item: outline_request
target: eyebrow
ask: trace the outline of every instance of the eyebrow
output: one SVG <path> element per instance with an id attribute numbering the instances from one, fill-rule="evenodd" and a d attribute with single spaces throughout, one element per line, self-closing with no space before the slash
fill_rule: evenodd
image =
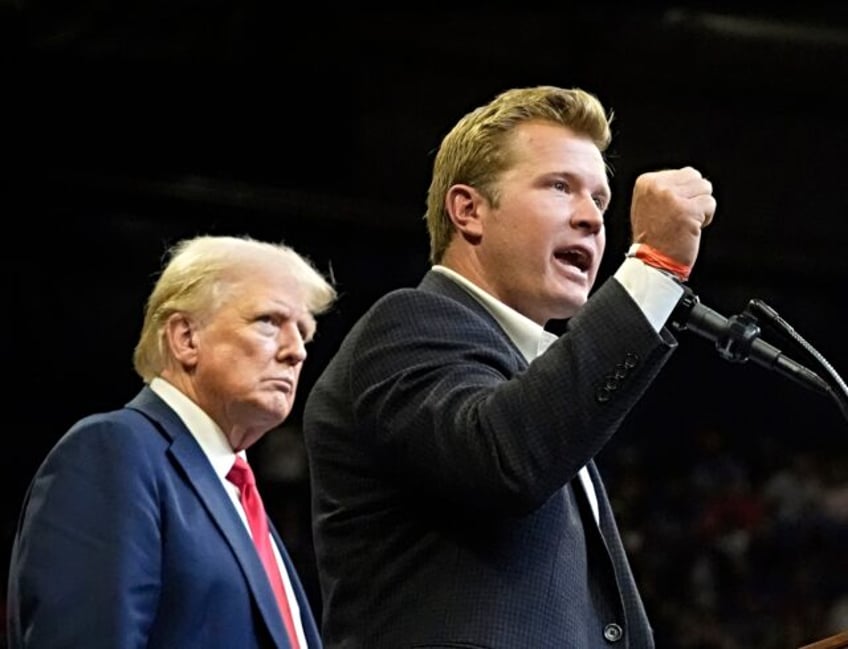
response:
<path id="1" fill-rule="evenodd" d="M 545 178 L 556 177 L 564 178 L 571 181 L 571 180 L 578 181 L 580 185 L 589 186 L 583 177 L 578 172 L 559 170 L 550 172 L 544 175 Z M 604 175 L 604 181 L 598 188 L 592 191 L 593 196 L 599 193 L 607 198 L 611 197 L 612 193 L 608 178 Z"/>

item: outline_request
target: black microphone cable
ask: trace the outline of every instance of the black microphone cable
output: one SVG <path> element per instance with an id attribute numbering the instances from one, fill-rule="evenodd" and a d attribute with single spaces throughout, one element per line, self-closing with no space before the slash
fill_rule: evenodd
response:
<path id="1" fill-rule="evenodd" d="M 684 285 L 684 294 L 670 317 L 671 325 L 678 331 L 691 331 L 714 342 L 716 348 L 722 358 L 731 362 L 741 363 L 750 360 L 768 369 L 776 371 L 797 383 L 818 393 L 830 395 L 837 403 L 844 417 L 848 420 L 848 391 L 843 380 L 819 353 L 766 304 L 759 300 L 751 300 L 743 313 L 727 318 L 702 304 L 699 298 L 689 287 Z M 782 329 L 828 372 L 833 384 L 822 379 L 819 375 L 760 338 L 761 330 L 753 311 L 759 312 Z"/>

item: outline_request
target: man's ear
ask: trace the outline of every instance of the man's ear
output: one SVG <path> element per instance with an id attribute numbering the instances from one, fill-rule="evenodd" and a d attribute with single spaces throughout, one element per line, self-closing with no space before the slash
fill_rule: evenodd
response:
<path id="1" fill-rule="evenodd" d="M 474 188 L 468 185 L 458 184 L 450 187 L 446 196 L 446 209 L 456 229 L 464 238 L 473 242 L 478 242 L 482 236 L 483 225 L 481 219 L 481 209 L 487 205 L 485 198 Z"/>
<path id="2" fill-rule="evenodd" d="M 165 338 L 171 352 L 172 357 L 182 366 L 187 369 L 193 368 L 197 361 L 197 347 L 196 324 L 187 314 L 178 312 L 170 315 L 165 324 Z"/>

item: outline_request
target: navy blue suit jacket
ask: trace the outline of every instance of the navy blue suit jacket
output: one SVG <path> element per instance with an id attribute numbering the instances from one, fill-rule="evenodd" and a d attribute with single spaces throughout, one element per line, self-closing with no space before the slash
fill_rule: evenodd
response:
<path id="1" fill-rule="evenodd" d="M 81 419 L 55 446 L 40 467 L 28 491 L 13 547 L 8 596 L 8 636 L 10 648 L 161 649 L 241 649 L 290 647 L 274 595 L 247 530 L 204 453 L 177 415 L 146 386 L 124 409 Z M 270 525 L 295 589 L 310 649 L 321 646 L 309 604 L 279 535 Z"/>
<path id="2" fill-rule="evenodd" d="M 432 270 L 417 288 L 396 290 L 378 301 L 353 328 L 309 395 L 305 407 L 304 430 L 312 480 L 314 537 L 323 601 L 322 633 L 326 647 L 334 649 L 398 649 L 402 647 L 525 648 L 654 647 L 652 631 L 632 575 L 603 484 L 593 461 L 677 345 L 667 330 L 658 335 L 621 285 L 610 278 L 569 323 L 569 331 L 529 365 L 487 310 L 452 280 Z M 599 500 L 600 525 L 596 524 L 577 474 L 587 465 Z"/>

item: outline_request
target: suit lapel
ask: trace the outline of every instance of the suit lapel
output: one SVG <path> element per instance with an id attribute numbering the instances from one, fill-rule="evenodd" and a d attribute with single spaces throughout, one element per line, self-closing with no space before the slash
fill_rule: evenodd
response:
<path id="1" fill-rule="evenodd" d="M 172 441 L 169 452 L 174 463 L 181 469 L 194 493 L 231 549 L 244 574 L 259 610 L 277 646 L 283 649 L 289 649 L 290 645 L 275 597 L 251 538 L 219 479 L 201 448 L 176 414 L 150 390 L 145 388 L 139 396 L 128 405 L 156 421 Z M 282 550 L 282 545 L 275 533 L 278 545 Z M 291 570 L 287 557 L 287 569 Z"/>
<path id="2" fill-rule="evenodd" d="M 607 544 L 620 538 L 613 517 L 613 513 L 609 505 L 608 497 L 603 482 L 593 459 L 587 465 L 588 470 L 592 484 L 594 488 L 598 504 L 599 519 L 598 523 L 602 534 Z"/>
<path id="3" fill-rule="evenodd" d="M 499 332 L 504 341 L 509 347 L 516 363 L 516 367 L 520 370 L 526 369 L 528 364 L 520 349 L 503 329 L 497 320 L 482 303 L 462 286 L 446 275 L 438 271 L 430 270 L 425 275 L 419 285 L 419 289 L 427 292 L 439 294 L 452 299 L 461 304 L 486 320 L 491 328 Z"/>
<path id="4" fill-rule="evenodd" d="M 607 495 L 596 464 L 592 461 L 588 466 L 591 478 L 598 497 L 599 505 L 600 531 L 614 570 L 619 596 L 628 624 L 631 628 L 631 638 L 652 638 L 652 632 L 647 624 L 647 617 L 623 544 Z"/>
<path id="5" fill-rule="evenodd" d="M 311 606 L 299 578 L 295 567 L 286 549 L 282 539 L 271 520 L 269 518 L 269 529 L 278 548 L 300 610 L 300 619 L 306 640 L 309 646 L 318 645 L 319 631 L 311 612 Z"/>

